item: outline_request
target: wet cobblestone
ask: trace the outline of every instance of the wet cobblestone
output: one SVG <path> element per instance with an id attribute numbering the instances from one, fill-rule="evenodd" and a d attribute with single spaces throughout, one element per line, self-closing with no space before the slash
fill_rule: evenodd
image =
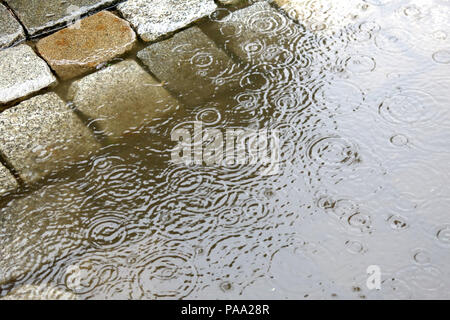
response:
<path id="1" fill-rule="evenodd" d="M 19 99 L 52 85 L 56 84 L 57 81 L 47 64 L 33 51 L 31 47 L 25 44 L 0 51 L 0 80 L 0 105 Z"/>
<path id="2" fill-rule="evenodd" d="M 54 93 L 49 93 L 34 97 L 0 113 L 0 151 L 6 159 L 17 171 L 23 181 L 27 183 L 35 182 L 76 159 L 95 151 L 99 146 L 91 133 L 76 116 L 70 108 Z"/>
<path id="3" fill-rule="evenodd" d="M 61 79 L 69 79 L 95 69 L 100 64 L 108 61 L 115 57 L 119 56 L 130 50 L 136 42 L 136 36 L 129 23 L 122 19 L 107 11 L 103 11 L 82 20 L 81 20 L 78 28 L 72 27 L 61 30 L 47 37 L 40 40 L 37 44 L 37 49 L 51 67 L 58 75 Z"/>
<path id="4" fill-rule="evenodd" d="M 4 5 L 0 3 L 0 49 L 7 47 L 25 39 L 25 35 L 22 27 L 18 21 L 14 17 L 11 13 Z"/>

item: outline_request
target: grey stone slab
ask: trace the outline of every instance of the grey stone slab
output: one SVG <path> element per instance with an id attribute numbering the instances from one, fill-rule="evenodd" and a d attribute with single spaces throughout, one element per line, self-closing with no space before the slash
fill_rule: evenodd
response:
<path id="1" fill-rule="evenodd" d="M 55 0 L 6 0 L 5 2 L 12 8 L 31 36 L 35 36 L 55 28 L 63 26 L 67 24 L 71 24 L 82 16 L 94 10 L 106 7 L 111 6 L 121 1 L 122 0 L 73 0 L 69 1 Z"/>
<path id="2" fill-rule="evenodd" d="M 328 0 L 314 0 L 314 3 L 309 4 L 302 0 L 274 0 L 274 4 L 280 8 L 295 20 L 300 22 L 309 30 L 319 35 L 328 36 L 336 36 L 337 32 L 345 30 L 348 26 L 352 26 L 368 19 L 372 20 L 375 17 L 370 17 L 372 12 L 370 2 L 372 1 L 360 0 L 332 1 Z"/>
<path id="3" fill-rule="evenodd" d="M 22 27 L 20 24 L 6 7 L 0 3 L 0 49 L 10 46 L 16 43 L 25 39 L 25 35 Z"/>
<path id="4" fill-rule="evenodd" d="M 267 2 L 271 2 L 274 0 L 218 0 L 219 3 L 223 5 L 245 5 L 251 3 L 260 2 L 264 1 Z"/>
<path id="5" fill-rule="evenodd" d="M 178 106 L 178 102 L 164 89 L 160 83 L 156 80 L 133 60 L 126 60 L 89 75 L 73 83 L 69 89 L 69 97 L 73 102 L 76 108 L 92 121 L 93 125 L 103 133 L 113 139 L 123 135 L 127 130 L 138 127 L 154 117 Z"/>
<path id="6" fill-rule="evenodd" d="M 21 192 L 20 196 L 5 200 L 0 210 L 1 223 L 0 227 L 0 287 L 16 282 L 28 283 L 27 278 L 42 267 L 42 265 L 52 265 L 59 259 L 63 259 L 75 251 L 81 245 L 84 234 L 81 230 L 81 220 L 87 209 L 82 205 L 88 196 L 80 186 L 78 178 L 70 181 L 52 181 L 37 189 L 26 193 Z"/>
<path id="7" fill-rule="evenodd" d="M 18 184 L 16 180 L 6 167 L 4 167 L 1 163 L 0 166 L 0 196 L 1 196 L 8 192 L 12 191 L 18 187 Z"/>
<path id="8" fill-rule="evenodd" d="M 46 284 L 36 285 L 30 285 L 28 284 L 14 289 L 6 295 L 0 298 L 0 300 L 46 300 L 77 300 L 77 295 L 73 292 L 56 287 L 51 286 Z"/>
<path id="9" fill-rule="evenodd" d="M 274 8 L 267 2 L 263 1 L 254 4 L 246 8 L 238 10 L 220 20 L 211 23 L 204 29 L 208 34 L 215 35 L 216 41 L 225 47 L 225 49 L 242 60 L 252 64 L 267 64 L 275 66 L 280 66 L 287 62 L 290 64 L 295 60 L 301 62 L 305 58 L 301 56 L 305 50 L 299 50 L 298 46 L 301 46 L 305 32 L 304 28 L 290 19 L 284 14 Z"/>
<path id="10" fill-rule="evenodd" d="M 152 44 L 140 51 L 137 55 L 149 69 L 159 80 L 164 81 L 165 85 L 173 92 L 177 94 L 186 104 L 193 105 L 201 103 L 223 93 L 229 92 L 236 88 L 240 88 L 239 81 L 240 68 L 229 57 L 224 51 L 217 47 L 215 43 L 198 28 L 195 26 L 175 34 L 172 38 Z"/>
<path id="11" fill-rule="evenodd" d="M 204 17 L 209 15 L 215 11 L 217 7 L 213 0 L 130 0 L 118 5 L 118 8 L 124 17 L 134 26 L 138 33 L 144 41 L 153 41 L 182 28 Z"/>
<path id="12" fill-rule="evenodd" d="M 48 93 L 43 95 L 36 96 L 0 113 L 0 151 L 19 174 L 22 180 L 27 183 L 32 183 L 51 173 L 59 170 L 69 163 L 82 158 L 88 155 L 99 147 L 91 132 L 86 128 L 82 122 L 67 105 L 54 93 Z"/>
<path id="13" fill-rule="evenodd" d="M 25 44 L 20 45 L 0 51 L 0 104 L 4 104 L 26 96 L 30 94 L 57 83 L 57 82 L 46 62 L 36 55 L 32 48 Z"/>

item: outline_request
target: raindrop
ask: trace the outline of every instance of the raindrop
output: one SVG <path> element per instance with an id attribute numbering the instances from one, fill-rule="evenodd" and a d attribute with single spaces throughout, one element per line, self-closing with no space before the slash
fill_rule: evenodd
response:
<path id="1" fill-rule="evenodd" d="M 391 53 L 402 53 L 410 49 L 411 45 L 411 34 L 404 29 L 396 28 L 390 29 L 382 29 L 375 39 L 375 42 L 378 48 L 384 51 Z"/>
<path id="2" fill-rule="evenodd" d="M 227 282 L 224 282 L 220 284 L 220 288 L 223 292 L 227 292 L 232 290 L 233 286 L 232 287 L 232 283 L 225 281 Z"/>
<path id="3" fill-rule="evenodd" d="M 169 252 L 152 254 L 148 256 L 143 256 L 142 260 L 137 263 L 140 267 L 136 276 L 136 281 L 140 290 L 140 298 L 155 299 L 181 299 L 186 297 L 194 290 L 197 285 L 198 277 L 197 270 L 187 257 L 181 253 L 169 250 Z"/>
<path id="4" fill-rule="evenodd" d="M 346 249 L 351 253 L 356 254 L 362 253 L 364 249 L 364 247 L 362 243 L 358 241 L 353 241 L 349 240 L 345 242 Z"/>
<path id="5" fill-rule="evenodd" d="M 389 225 L 393 230 L 397 230 L 399 231 L 408 228 L 408 224 L 406 220 L 402 217 L 398 215 L 394 215 L 390 217 L 389 216 L 388 223 L 389 221 Z"/>
<path id="6" fill-rule="evenodd" d="M 375 70 L 376 64 L 374 58 L 368 56 L 362 55 L 356 55 L 347 59 L 346 64 L 346 66 L 347 70 L 353 73 L 363 73 L 370 72 L 374 70 Z"/>
<path id="7" fill-rule="evenodd" d="M 436 234 L 436 238 L 437 238 L 439 242 L 445 245 L 450 245 L 450 226 L 446 225 L 448 226 L 444 226 L 439 229 Z"/>
<path id="8" fill-rule="evenodd" d="M 450 50 L 443 50 L 433 53 L 432 57 L 435 62 L 437 63 L 444 64 L 450 64 Z"/>
<path id="9" fill-rule="evenodd" d="M 396 124 L 401 123 L 410 125 L 411 124 L 420 124 L 425 123 L 437 117 L 438 111 L 437 105 L 435 99 L 429 94 L 422 91 L 409 89 L 396 94 L 384 100 L 379 107 L 379 114 L 387 121 Z"/>
<path id="10" fill-rule="evenodd" d="M 430 263 L 431 259 L 429 256 L 428 252 L 425 251 L 421 249 L 417 249 L 413 254 L 413 257 L 414 261 L 418 264 L 426 264 Z"/>
<path id="11" fill-rule="evenodd" d="M 390 138 L 390 141 L 393 145 L 398 146 L 403 146 L 407 144 L 408 142 L 408 138 L 405 136 L 401 134 L 396 134 L 398 135 L 395 135 Z"/>

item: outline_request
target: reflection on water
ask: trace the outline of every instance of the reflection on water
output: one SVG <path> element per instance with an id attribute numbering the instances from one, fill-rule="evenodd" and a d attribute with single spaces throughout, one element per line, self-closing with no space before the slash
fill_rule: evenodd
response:
<path id="1" fill-rule="evenodd" d="M 450 226 L 449 207 L 450 116 L 448 112 L 450 80 L 450 2 L 446 0 L 363 0 L 278 1 L 284 10 L 277 9 L 268 15 L 265 5 L 239 10 L 222 8 L 199 28 L 235 61 L 215 81 L 218 87 L 237 81 L 239 89 L 212 97 L 202 105 L 185 105 L 173 114 L 131 131 L 119 141 L 107 145 L 93 158 L 52 176 L 42 185 L 5 199 L 0 212 L 0 295 L 57 298 L 131 298 L 142 299 L 199 298 L 450 298 Z M 196 121 L 224 130 L 231 127 L 277 129 L 280 134 L 280 171 L 270 176 L 260 175 L 258 165 L 218 166 L 214 167 L 173 165 L 169 162 L 173 143 L 170 139 L 171 131 Z M 382 290 L 368 290 L 366 269 L 372 265 L 380 266 Z M 215 57 L 198 56 L 190 61 L 199 67 Z"/>

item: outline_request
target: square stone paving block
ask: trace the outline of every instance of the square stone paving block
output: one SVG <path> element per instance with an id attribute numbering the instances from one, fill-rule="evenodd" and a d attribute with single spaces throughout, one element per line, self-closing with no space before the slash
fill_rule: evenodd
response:
<path id="1" fill-rule="evenodd" d="M 73 102 L 76 108 L 87 117 L 94 121 L 96 128 L 102 130 L 105 135 L 114 138 L 121 137 L 127 130 L 138 127 L 159 114 L 173 108 L 174 109 L 178 106 L 178 102 L 162 87 L 163 86 L 133 60 L 125 60 L 83 78 L 73 83 L 69 89 L 69 97 Z"/>
<path id="2" fill-rule="evenodd" d="M 0 49 L 13 45 L 15 43 L 25 39 L 25 35 L 22 27 L 20 24 L 6 7 L 0 3 Z"/>
<path id="3" fill-rule="evenodd" d="M 65 165 L 88 155 L 99 147 L 91 132 L 67 105 L 54 93 L 48 93 L 43 95 L 36 96 L 0 113 L 0 151 L 5 157 L 8 162 L 18 173 L 23 181 L 27 183 L 32 183 L 61 168 Z"/>
<path id="4" fill-rule="evenodd" d="M 20 45 L 0 51 L 0 104 L 4 104 L 26 96 L 54 84 L 57 82 L 46 62 L 36 55 L 32 48 L 25 44 Z"/>
<path id="5" fill-rule="evenodd" d="M 73 0 L 69 1 L 55 0 L 6 0 L 5 2 L 12 8 L 31 36 L 35 36 L 55 28 L 63 26 L 68 23 L 72 23 L 87 13 L 94 10 L 111 6 L 121 1 L 122 0 Z"/>
<path id="6" fill-rule="evenodd" d="M 50 182 L 39 188 L 26 193 L 21 192 L 20 197 L 15 197 L 3 202 L 0 208 L 0 216 L 3 222 L 0 226 L 0 253 L 2 257 L 0 261 L 0 287 L 6 287 L 12 283 L 22 281 L 45 265 L 53 265 L 57 259 L 61 260 L 79 249 L 84 235 L 81 220 L 86 209 L 82 205 L 88 196 L 82 190 L 79 183 L 64 181 Z"/>
<path id="7" fill-rule="evenodd" d="M 285 11 L 289 16 L 303 24 L 306 28 L 318 34 L 331 36 L 336 32 L 343 30 L 350 25 L 356 25 L 360 22 L 366 20 L 371 13 L 370 6 L 371 1 L 361 0 L 347 0 L 343 1 L 323 0 L 315 0 L 312 2 L 308 0 L 274 0 L 274 3 Z M 376 5 L 374 1 L 373 5 Z"/>
<path id="8" fill-rule="evenodd" d="M 119 18 L 108 11 L 103 11 L 79 21 L 79 28 L 70 27 L 66 28 L 38 41 L 37 48 L 42 57 L 47 61 L 55 72 L 63 79 L 69 79 L 94 69 L 98 65 L 124 53 L 131 50 L 136 41 L 136 36 L 134 32 L 127 21 Z"/>
<path id="9" fill-rule="evenodd" d="M 180 97 L 186 104 L 195 105 L 212 99 L 215 95 L 223 93 L 228 93 L 234 89 L 239 88 L 239 75 L 240 69 L 229 57 L 224 51 L 217 47 L 213 41 L 201 31 L 198 27 L 195 26 L 175 34 L 172 38 L 152 44 L 137 54 L 138 58 L 144 62 L 152 73 L 167 85 L 169 89 Z"/>
<path id="10" fill-rule="evenodd" d="M 4 167 L 0 162 L 0 196 L 1 196 L 8 192 L 13 190 L 18 187 L 18 183 L 17 182 L 13 176 L 6 167 Z"/>
<path id="11" fill-rule="evenodd" d="M 144 41 L 154 41 L 175 31 L 187 26 L 193 22 L 211 14 L 215 11 L 217 7 L 213 0 L 128 0 L 117 7 L 124 17 L 134 26 L 138 33 Z"/>
<path id="12" fill-rule="evenodd" d="M 268 2 L 258 2 L 246 8 L 238 10 L 219 21 L 214 22 L 205 26 L 205 31 L 209 34 L 214 35 L 218 42 L 225 47 L 227 51 L 238 57 L 243 61 L 251 64 L 268 65 L 277 68 L 286 64 L 291 64 L 296 61 L 303 65 L 304 60 L 303 51 L 298 48 L 302 43 L 305 33 L 303 28 L 285 15 L 272 7 Z"/>

